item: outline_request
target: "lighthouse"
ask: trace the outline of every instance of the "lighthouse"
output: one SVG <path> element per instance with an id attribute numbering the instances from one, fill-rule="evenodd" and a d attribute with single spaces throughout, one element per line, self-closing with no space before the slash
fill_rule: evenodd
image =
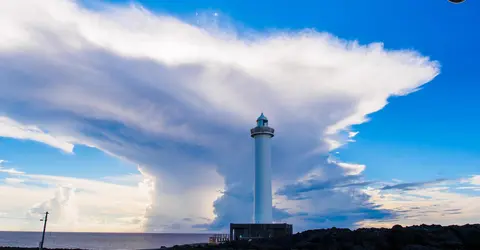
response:
<path id="1" fill-rule="evenodd" d="M 268 126 L 268 120 L 263 113 L 257 118 L 257 126 L 251 129 L 251 137 L 254 138 L 255 144 L 255 160 L 254 183 L 254 222 L 256 223 L 265 224 L 272 223 L 272 197 L 271 174 L 271 139 L 274 135 L 274 129 Z"/>
<path id="2" fill-rule="evenodd" d="M 292 235 L 293 229 L 292 224 L 282 223 L 273 223 L 272 192 L 271 177 L 272 173 L 271 166 L 271 140 L 274 136 L 274 129 L 268 126 L 268 120 L 263 113 L 258 117 L 256 126 L 250 130 L 251 137 L 254 138 L 255 156 L 254 187 L 254 223 L 239 224 L 235 223 L 230 223 L 230 231 L 229 240 L 231 241 L 264 238 L 271 238 Z"/>

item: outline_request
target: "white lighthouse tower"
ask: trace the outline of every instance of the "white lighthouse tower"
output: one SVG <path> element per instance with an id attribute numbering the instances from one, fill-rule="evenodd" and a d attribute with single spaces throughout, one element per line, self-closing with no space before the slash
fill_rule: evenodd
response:
<path id="1" fill-rule="evenodd" d="M 271 166 L 271 139 L 274 135 L 274 129 L 268 126 L 268 120 L 263 113 L 257 118 L 257 126 L 251 129 L 251 137 L 254 138 L 255 144 L 254 198 L 254 223 L 240 224 L 234 223 L 230 223 L 230 232 L 229 239 L 230 241 L 264 238 L 271 238 L 292 235 L 293 229 L 292 224 L 282 223 L 273 223 L 272 194 L 271 177 L 272 173 Z"/>
<path id="2" fill-rule="evenodd" d="M 254 219 L 255 223 L 264 224 L 272 223 L 273 220 L 272 215 L 272 197 L 271 174 L 271 148 L 270 141 L 274 134 L 274 129 L 268 126 L 268 120 L 263 113 L 257 118 L 257 126 L 251 129 L 251 136 L 255 141 L 255 173 L 254 196 Z"/>

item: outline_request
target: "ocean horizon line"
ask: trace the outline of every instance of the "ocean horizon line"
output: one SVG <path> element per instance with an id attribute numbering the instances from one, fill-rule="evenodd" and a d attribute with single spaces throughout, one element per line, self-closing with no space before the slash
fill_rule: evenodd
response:
<path id="1" fill-rule="evenodd" d="M 48 231 L 48 229 L 45 233 L 47 234 L 52 233 L 72 233 L 93 234 L 164 234 L 162 235 L 171 234 L 180 234 L 189 235 L 193 234 L 202 235 L 223 234 L 228 234 L 228 232 L 97 232 L 91 231 L 93 232 L 85 231 Z M 42 232 L 41 230 L 37 231 L 16 231 L 10 230 L 8 231 L 0 230 L 0 233 L 37 233 L 41 234 Z"/>

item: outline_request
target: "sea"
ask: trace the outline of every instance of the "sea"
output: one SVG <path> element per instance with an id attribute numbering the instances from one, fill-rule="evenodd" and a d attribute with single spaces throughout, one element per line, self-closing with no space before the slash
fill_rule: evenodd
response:
<path id="1" fill-rule="evenodd" d="M 168 247 L 176 245 L 200 243 L 207 243 L 209 237 L 213 234 L 186 234 L 152 233 L 71 233 L 47 232 L 45 235 L 44 248 L 69 248 L 99 250 L 122 250 L 145 249 L 158 249 L 163 246 Z M 41 239 L 41 232 L 0 232 L 0 246 L 21 247 L 38 247 Z"/>

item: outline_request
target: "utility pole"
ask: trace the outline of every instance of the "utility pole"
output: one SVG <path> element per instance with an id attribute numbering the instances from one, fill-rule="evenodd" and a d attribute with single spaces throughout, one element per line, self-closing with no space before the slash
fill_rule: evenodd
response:
<path id="1" fill-rule="evenodd" d="M 44 239 L 45 235 L 46 227 L 48 216 L 48 210 L 45 214 L 45 215 L 44 219 L 39 220 L 42 221 L 44 221 L 43 231 L 42 233 L 42 237 L 39 247 L 40 250 L 43 250 Z"/>

